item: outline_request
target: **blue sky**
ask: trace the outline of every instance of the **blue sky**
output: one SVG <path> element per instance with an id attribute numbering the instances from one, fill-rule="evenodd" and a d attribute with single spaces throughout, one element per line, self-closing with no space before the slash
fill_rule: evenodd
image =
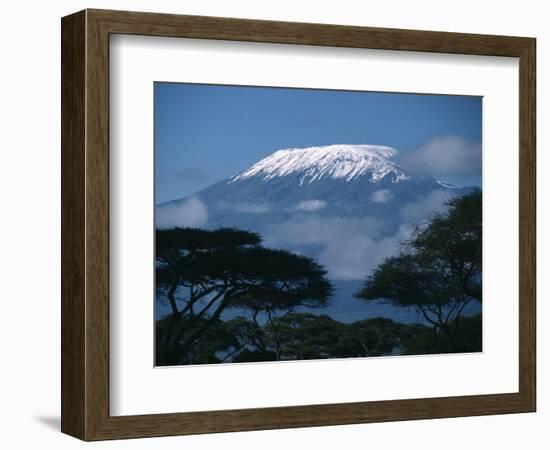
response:
<path id="1" fill-rule="evenodd" d="M 465 96 L 423 95 L 302 89 L 228 86 L 156 82 L 155 87 L 155 130 L 156 198 L 157 203 L 187 196 L 219 180 L 233 176 L 274 151 L 283 148 L 338 144 L 370 144 L 387 145 L 398 149 L 403 162 L 414 171 L 430 170 L 430 174 L 458 185 L 481 185 L 482 97 Z"/>

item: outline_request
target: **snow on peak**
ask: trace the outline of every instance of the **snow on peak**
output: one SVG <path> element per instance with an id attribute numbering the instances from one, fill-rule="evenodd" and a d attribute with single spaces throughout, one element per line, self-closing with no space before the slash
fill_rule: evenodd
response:
<path id="1" fill-rule="evenodd" d="M 295 148 L 279 150 L 261 160 L 230 180 L 231 182 L 257 176 L 264 180 L 295 174 L 299 176 L 300 184 L 307 183 L 326 178 L 344 179 L 348 181 L 364 175 L 370 176 L 371 182 L 378 182 L 388 175 L 392 175 L 392 181 L 397 182 L 408 178 L 400 167 L 394 160 L 397 150 L 387 146 L 365 145 L 331 145 L 305 148 Z"/>
<path id="2" fill-rule="evenodd" d="M 450 183 L 440 180 L 436 180 L 437 183 L 441 186 L 448 189 L 458 189 L 456 186 Z"/>

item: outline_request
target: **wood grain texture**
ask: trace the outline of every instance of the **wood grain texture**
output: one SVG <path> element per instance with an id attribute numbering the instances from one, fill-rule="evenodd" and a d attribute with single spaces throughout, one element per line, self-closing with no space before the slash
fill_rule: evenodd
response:
<path id="1" fill-rule="evenodd" d="M 519 175 L 520 184 L 519 189 L 519 297 L 520 304 L 519 313 L 519 344 L 520 392 L 531 405 L 532 409 L 536 410 L 536 42 L 533 38 L 526 47 L 520 58 L 520 96 L 519 115 L 520 121 L 519 140 L 519 156 L 520 160 Z"/>
<path id="2" fill-rule="evenodd" d="M 86 370 L 89 375 L 86 379 L 86 440 L 108 420 L 109 350 L 109 33 L 101 28 L 102 22 L 87 14 L 86 67 L 87 80 L 86 85 L 86 194 L 85 198 L 86 216 L 86 298 Z"/>
<path id="3" fill-rule="evenodd" d="M 85 251 L 84 247 L 85 225 L 85 210 L 84 206 L 85 190 L 84 164 L 85 156 L 85 12 L 80 12 L 63 19 L 61 56 L 62 60 L 62 122 L 61 137 L 62 149 L 61 172 L 61 190 L 62 194 L 61 215 L 62 245 L 62 276 L 61 280 L 62 296 L 61 311 L 62 315 L 61 344 L 62 359 L 61 376 L 62 389 L 61 428 L 63 432 L 80 437 L 84 436 L 85 426 L 84 420 L 85 402 L 85 327 L 86 319 L 84 307 L 85 299 Z"/>
<path id="4" fill-rule="evenodd" d="M 226 40 L 273 43 L 395 50 L 468 54 L 472 55 L 521 56 L 530 38 L 456 33 L 382 28 L 286 22 L 212 17 L 117 11 L 88 10 L 89 17 L 99 20 L 113 33 Z"/>
<path id="5" fill-rule="evenodd" d="M 535 411 L 536 402 L 535 289 L 535 140 L 535 39 L 528 38 L 294 23 L 113 11 L 88 10 L 63 18 L 62 25 L 62 360 L 62 431 L 85 440 L 111 439 L 359 423 Z M 108 412 L 109 400 L 109 37 L 112 33 L 344 47 L 519 57 L 520 63 L 520 206 L 520 313 L 519 392 L 504 394 L 284 407 L 238 410 L 111 417 Z"/>

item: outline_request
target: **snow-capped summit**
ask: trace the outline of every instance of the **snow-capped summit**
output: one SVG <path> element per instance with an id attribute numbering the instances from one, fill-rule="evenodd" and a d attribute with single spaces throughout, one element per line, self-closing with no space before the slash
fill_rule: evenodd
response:
<path id="1" fill-rule="evenodd" d="M 372 182 L 377 182 L 389 176 L 390 180 L 395 183 L 409 178 L 394 160 L 397 150 L 387 146 L 367 145 L 331 145 L 325 146 L 302 148 L 295 148 L 279 150 L 261 160 L 231 179 L 229 183 L 253 177 L 258 177 L 264 180 L 291 175 L 298 176 L 300 185 L 325 178 L 342 179 L 349 181 L 361 176 L 368 176 Z"/>
<path id="2" fill-rule="evenodd" d="M 383 222 L 388 230 L 395 230 L 402 222 L 404 216 L 411 216 L 409 209 L 417 209 L 426 202 L 438 201 L 443 202 L 454 196 L 462 195 L 471 190 L 450 185 L 433 177 L 409 175 L 398 163 L 397 150 L 387 146 L 365 145 L 332 145 L 314 147 L 279 150 L 258 161 L 247 169 L 231 178 L 221 180 L 197 192 L 192 196 L 158 205 L 159 210 L 178 211 L 181 206 L 193 210 L 194 216 L 207 217 L 206 226 L 211 228 L 231 226 L 235 228 L 257 230 L 267 235 L 271 227 L 289 220 L 294 216 L 311 216 L 352 220 L 366 217 Z"/>

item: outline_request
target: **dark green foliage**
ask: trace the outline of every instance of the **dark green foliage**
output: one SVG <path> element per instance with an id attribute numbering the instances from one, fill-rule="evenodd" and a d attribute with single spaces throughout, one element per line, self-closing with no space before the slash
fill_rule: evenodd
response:
<path id="1" fill-rule="evenodd" d="M 177 228 L 168 230 L 156 230 L 156 284 L 159 298 L 166 298 L 172 310 L 164 327 L 157 332 L 157 364 L 162 365 L 170 364 L 195 363 L 197 359 L 199 342 L 206 340 L 209 330 L 219 322 L 221 314 L 228 308 L 249 308 L 256 312 L 286 310 L 299 306 L 327 306 L 333 289 L 327 279 L 325 270 L 312 259 L 279 250 L 272 250 L 260 246 L 261 239 L 256 233 L 226 228 L 211 231 L 191 228 Z"/>
<path id="2" fill-rule="evenodd" d="M 420 354 L 481 351 L 482 324 L 481 316 L 463 317 L 463 309 L 471 302 L 482 302 L 481 215 L 481 192 L 475 192 L 467 196 L 450 201 L 447 212 L 435 215 L 417 229 L 398 255 L 385 260 L 367 279 L 364 288 L 356 295 L 367 301 L 384 301 L 398 308 L 416 308 L 428 324 L 401 324 L 386 318 L 372 318 L 348 324 L 339 322 L 328 316 L 301 312 L 300 308 L 322 308 L 328 305 L 332 294 L 332 287 L 322 266 L 312 259 L 285 251 L 263 248 L 259 234 L 228 228 L 213 230 L 182 228 L 156 231 L 156 274 L 157 300 L 168 302 L 171 312 L 156 323 L 156 359 L 158 365 L 269 361 L 378 356 L 396 354 Z M 238 309 L 243 315 L 223 321 L 222 313 L 229 309 Z"/>
<path id="3" fill-rule="evenodd" d="M 365 356 L 376 356 L 389 355 L 400 348 L 410 326 L 398 323 L 386 318 L 374 318 L 353 323 L 349 325 L 342 339 L 346 356 L 360 357 Z"/>
<path id="4" fill-rule="evenodd" d="M 204 332 L 201 339 L 196 340 L 194 344 L 191 348 L 185 350 L 189 361 L 195 364 L 216 363 L 224 361 L 215 355 L 221 353 L 225 353 L 236 346 L 238 346 L 238 342 L 234 334 L 229 330 L 224 321 L 218 320 L 214 320 L 209 323 Z M 168 365 L 170 361 L 174 361 L 175 365 L 184 350 L 181 343 L 175 343 L 166 350 L 162 348 L 163 338 L 171 325 L 171 317 L 156 321 L 156 336 L 157 352 L 171 352 L 169 353 L 164 353 L 167 362 L 163 365 Z M 188 327 L 196 327 L 200 324 L 206 324 L 206 319 L 196 319 L 192 320 L 188 317 L 182 317 L 173 328 L 172 333 L 179 334 Z"/>
<path id="5" fill-rule="evenodd" d="M 234 358 L 232 362 L 255 362 L 276 361 L 276 355 L 273 351 L 257 350 L 251 350 L 245 349 L 239 354 Z"/>
<path id="6" fill-rule="evenodd" d="M 259 325 L 242 317 L 226 322 L 233 331 L 242 351 L 231 361 L 238 362 L 261 360 L 296 360 L 355 357 L 366 357 L 387 355 L 399 350 L 414 335 L 420 331 L 430 335 L 430 329 L 422 325 L 408 325 L 396 323 L 389 319 L 377 318 L 360 321 L 351 324 L 341 323 L 325 315 L 316 315 L 308 313 L 290 313 Z"/>
<path id="7" fill-rule="evenodd" d="M 480 190 L 469 195 L 451 200 L 449 204 L 449 211 L 445 214 L 439 214 L 430 220 L 428 226 L 417 233 L 411 244 L 417 254 L 427 256 L 431 263 L 446 267 L 454 278 L 453 280 L 465 295 L 478 301 L 482 301 L 481 277 L 482 263 L 482 195 Z"/>
<path id="8" fill-rule="evenodd" d="M 218 248 L 223 249 L 247 246 L 259 245 L 261 241 L 260 237 L 257 233 L 229 228 L 220 228 L 214 231 L 197 228 L 175 228 L 169 229 L 156 230 L 156 251 L 157 259 L 163 259 L 168 258 L 174 253 L 201 251 Z"/>
<path id="9" fill-rule="evenodd" d="M 399 255 L 385 260 L 367 279 L 364 287 L 356 296 L 368 301 L 385 301 L 396 307 L 415 307 L 433 327 L 431 348 L 436 352 L 441 351 L 455 352 L 467 347 L 461 339 L 466 339 L 461 333 L 460 329 L 464 320 L 462 313 L 467 304 L 473 301 L 482 303 L 482 195 L 480 191 L 476 191 L 469 195 L 451 200 L 447 212 L 435 215 L 424 226 L 419 227 Z M 430 341 L 422 335 L 416 338 L 419 342 Z M 480 341 L 476 351 L 481 351 Z"/>
<path id="10" fill-rule="evenodd" d="M 342 330 L 345 325 L 338 322 L 325 315 L 318 316 L 307 313 L 291 313 L 268 323 L 264 328 L 268 337 L 271 346 L 274 350 L 278 360 L 313 359 L 333 357 L 338 340 Z"/>
<path id="11" fill-rule="evenodd" d="M 403 345 L 401 349 L 401 354 L 410 355 L 444 353 L 449 353 L 453 352 L 457 353 L 478 352 L 482 350 L 482 318 L 480 314 L 473 316 L 462 316 L 457 319 L 460 323 L 456 328 L 455 347 L 451 349 L 447 334 L 440 330 L 432 329 L 422 326 L 411 326 L 408 336 L 403 341 Z M 452 326 L 456 325 L 453 320 Z"/>

